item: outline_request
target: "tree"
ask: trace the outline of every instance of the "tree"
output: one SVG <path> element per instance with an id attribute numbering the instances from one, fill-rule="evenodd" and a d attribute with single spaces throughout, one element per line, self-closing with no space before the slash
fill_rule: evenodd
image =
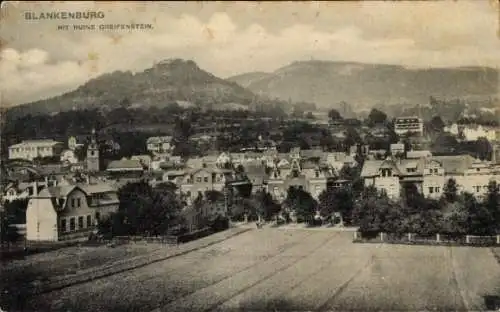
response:
<path id="1" fill-rule="evenodd" d="M 387 115 L 383 112 L 377 109 L 373 108 L 370 112 L 370 113 L 368 117 L 368 124 L 372 126 L 379 124 L 383 124 L 385 123 L 387 119 Z"/>
<path id="2" fill-rule="evenodd" d="M 253 195 L 254 202 L 256 206 L 256 212 L 260 222 L 261 218 L 267 221 L 269 220 L 280 211 L 280 206 L 273 200 L 272 195 L 265 191 L 261 190 Z"/>
<path id="3" fill-rule="evenodd" d="M 434 116 L 431 120 L 429 124 L 430 127 L 432 131 L 437 132 L 442 132 L 445 126 L 445 124 L 440 116 Z"/>
<path id="4" fill-rule="evenodd" d="M 492 147 L 490 143 L 486 138 L 482 137 L 481 137 L 476 140 L 474 150 L 476 152 L 477 158 L 481 159 L 482 160 L 491 159 L 491 156 L 493 151 Z"/>
<path id="5" fill-rule="evenodd" d="M 175 225 L 179 221 L 178 217 L 182 208 L 182 204 L 173 191 L 167 188 L 152 188 L 147 182 L 141 181 L 142 182 L 129 183 L 122 187 L 118 192 L 120 203 L 119 211 L 110 218 L 113 234 L 118 235 L 135 235 L 139 234 L 154 235 L 165 234 L 170 226 Z"/>
<path id="6" fill-rule="evenodd" d="M 317 203 L 312 197 L 309 193 L 300 188 L 290 187 L 288 190 L 286 199 L 285 199 L 284 203 L 287 207 L 295 212 L 299 221 L 303 221 L 309 223 L 313 223 L 315 212 L 316 214 Z"/>
<path id="7" fill-rule="evenodd" d="M 321 193 L 318 198 L 319 204 L 319 208 L 321 216 L 331 217 L 332 213 L 337 212 L 341 214 L 344 222 L 349 224 L 351 223 L 352 215 L 354 204 L 354 198 L 353 194 L 350 190 L 344 189 L 336 189 L 332 190 L 326 190 Z"/>
<path id="8" fill-rule="evenodd" d="M 500 233 L 500 197 L 499 186 L 495 180 L 491 180 L 488 185 L 488 190 L 486 198 L 484 202 L 485 206 L 492 218 L 493 227 L 496 233 Z"/>
<path id="9" fill-rule="evenodd" d="M 331 109 L 328 114 L 329 119 L 333 121 L 340 120 L 344 119 L 343 118 L 339 112 L 335 109 Z"/>
<path id="10" fill-rule="evenodd" d="M 441 227 L 443 233 L 446 233 L 452 235 L 463 235 L 468 234 L 469 230 L 469 223 L 468 225 L 469 215 L 467 209 L 463 203 L 458 203 L 458 202 L 452 205 L 453 209 L 449 212 L 443 216 Z"/>
<path id="11" fill-rule="evenodd" d="M 15 242 L 19 239 L 20 235 L 16 227 L 12 225 L 15 224 L 11 218 L 4 213 L 0 212 L 0 241 L 3 245 L 4 242 L 6 242 L 9 244 Z"/>
<path id="12" fill-rule="evenodd" d="M 337 203 L 337 198 L 335 192 L 329 190 L 325 190 L 318 195 L 319 208 L 320 214 L 325 217 L 329 217 L 335 212 L 335 208 Z"/>
<path id="13" fill-rule="evenodd" d="M 445 199 L 449 202 L 455 202 L 457 198 L 458 187 L 456 182 L 455 179 L 451 178 L 446 182 L 446 183 L 443 190 L 443 195 Z"/>
<path id="14" fill-rule="evenodd" d="M 6 201 L 4 207 L 4 214 L 6 218 L 8 218 L 11 224 L 26 224 L 26 212 L 29 199 L 25 198 L 23 199 L 18 199 L 11 201 Z"/>
<path id="15" fill-rule="evenodd" d="M 474 235 L 492 235 L 495 231 L 496 224 L 494 224 L 494 219 L 491 213 L 484 204 L 479 203 L 473 195 L 469 193 L 463 193 L 462 198 L 463 204 L 468 215 L 468 221 L 467 223 L 468 233 Z"/>
<path id="16" fill-rule="evenodd" d="M 362 140 L 359 134 L 354 127 L 348 127 L 346 130 L 346 137 L 344 140 L 344 146 L 347 151 L 351 146 L 362 143 Z"/>
<path id="17" fill-rule="evenodd" d="M 386 195 L 380 193 L 373 187 L 367 187 L 363 192 L 361 197 L 355 204 L 352 216 L 353 223 L 359 225 L 359 230 L 363 236 L 371 237 L 384 230 L 384 224 L 388 208 L 390 202 Z"/>

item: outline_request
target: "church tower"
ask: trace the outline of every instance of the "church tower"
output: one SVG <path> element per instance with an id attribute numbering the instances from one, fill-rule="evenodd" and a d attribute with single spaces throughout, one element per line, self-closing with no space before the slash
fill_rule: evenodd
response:
<path id="1" fill-rule="evenodd" d="M 98 172 L 100 171 L 99 164 L 99 148 L 96 137 L 96 132 L 93 128 L 91 137 L 91 141 L 87 149 L 87 171 L 90 172 Z"/>

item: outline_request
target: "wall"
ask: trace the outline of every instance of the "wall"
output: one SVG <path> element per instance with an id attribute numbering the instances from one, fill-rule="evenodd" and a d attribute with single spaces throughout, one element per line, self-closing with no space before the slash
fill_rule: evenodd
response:
<path id="1" fill-rule="evenodd" d="M 446 182 L 444 175 L 436 174 L 425 174 L 423 178 L 422 188 L 423 194 L 426 198 L 427 197 L 435 199 L 438 199 L 443 193 L 444 186 Z M 433 192 L 431 193 L 430 189 L 428 188 L 432 187 L 433 188 Z"/>
<path id="2" fill-rule="evenodd" d="M 375 180 L 375 185 L 377 189 L 381 190 L 385 190 L 385 191 L 390 198 L 399 198 L 400 194 L 400 188 L 399 177 L 395 176 L 391 176 L 393 177 L 376 177 Z"/>
<path id="3" fill-rule="evenodd" d="M 33 198 L 29 200 L 29 201 L 26 213 L 26 236 L 27 240 L 50 241 L 58 241 L 57 220 L 57 214 L 53 207 L 51 199 Z"/>
<path id="4" fill-rule="evenodd" d="M 212 190 L 219 191 L 223 191 L 225 183 L 225 178 L 223 173 L 215 173 L 215 179 L 212 179 L 212 172 L 205 170 L 201 170 L 192 175 L 192 179 L 190 183 L 188 182 L 188 178 L 191 179 L 191 176 L 186 177 L 180 187 L 181 193 L 190 193 L 189 199 L 193 200 L 197 198 L 199 191 L 203 194 L 207 191 Z"/>

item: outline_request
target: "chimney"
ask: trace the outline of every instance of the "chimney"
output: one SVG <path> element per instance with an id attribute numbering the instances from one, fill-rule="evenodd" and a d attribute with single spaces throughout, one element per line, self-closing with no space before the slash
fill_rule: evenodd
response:
<path id="1" fill-rule="evenodd" d="M 38 182 L 35 180 L 33 183 L 33 194 L 32 196 L 34 197 L 38 195 Z"/>

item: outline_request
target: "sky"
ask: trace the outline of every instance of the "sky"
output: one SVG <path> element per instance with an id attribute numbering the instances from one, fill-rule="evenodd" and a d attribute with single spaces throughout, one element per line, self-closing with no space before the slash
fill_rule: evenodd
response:
<path id="1" fill-rule="evenodd" d="M 431 1 L 399 2 L 382 1 L 348 2 L 150 2 L 23 2 L 15 1 L 2 3 L 0 25 L 0 78 L 1 106 L 11 106 L 54 96 L 74 89 L 94 77 L 117 70 L 141 71 L 164 59 L 176 58 L 191 59 L 203 69 L 223 78 L 247 72 L 260 71 L 271 72 L 294 61 L 315 59 L 322 60 L 393 64 L 419 68 L 426 67 L 482 66 L 497 67 L 500 63 L 500 13 L 497 0 L 464 0 L 460 1 Z M 104 18 L 91 20 L 25 20 L 25 12 L 39 13 L 64 11 L 73 12 L 104 11 Z M 144 30 L 72 30 L 72 24 L 127 24 L 132 23 L 151 24 L 153 28 Z M 58 30 L 58 25 L 70 25 L 70 30 Z"/>

